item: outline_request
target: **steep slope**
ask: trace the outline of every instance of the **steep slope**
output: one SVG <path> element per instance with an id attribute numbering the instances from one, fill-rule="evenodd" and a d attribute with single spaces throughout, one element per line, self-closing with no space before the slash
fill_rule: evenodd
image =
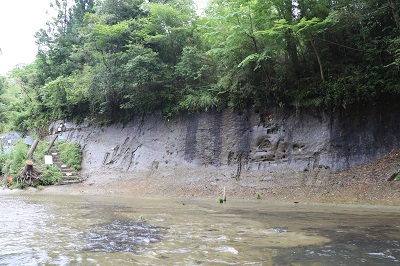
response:
<path id="1" fill-rule="evenodd" d="M 115 125 L 106 127 L 92 126 L 87 124 L 75 125 L 67 121 L 66 139 L 79 142 L 83 148 L 83 161 L 81 175 L 87 180 L 85 184 L 108 190 L 126 189 L 129 193 L 210 195 L 218 193 L 225 187 L 229 187 L 230 194 L 249 195 L 259 191 L 274 198 L 293 197 L 289 195 L 300 195 L 297 190 L 307 191 L 302 198 L 312 195 L 311 189 L 327 186 L 339 186 L 363 183 L 397 183 L 385 181 L 399 168 L 397 150 L 400 146 L 400 132 L 398 120 L 400 110 L 395 107 L 377 107 L 337 112 L 314 110 L 298 112 L 282 108 L 274 108 L 260 112 L 250 111 L 238 114 L 232 110 L 191 115 L 182 115 L 168 121 L 157 115 L 135 120 L 125 125 Z"/>

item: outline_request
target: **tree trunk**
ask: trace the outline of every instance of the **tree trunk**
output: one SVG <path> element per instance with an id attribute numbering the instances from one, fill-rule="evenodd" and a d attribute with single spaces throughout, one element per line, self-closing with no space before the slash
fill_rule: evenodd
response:
<path id="1" fill-rule="evenodd" d="M 293 64 L 294 72 L 297 78 L 300 76 L 299 69 L 300 64 L 297 52 L 297 47 L 295 38 L 291 29 L 289 29 L 285 36 L 286 40 L 286 44 L 287 46 L 286 48 L 289 55 Z"/>
<path id="2" fill-rule="evenodd" d="M 248 8 L 248 13 L 250 24 L 250 34 L 247 34 L 250 38 L 252 41 L 255 53 L 259 54 L 259 50 L 256 38 L 254 32 L 253 19 L 251 13 L 251 7 L 249 3 Z M 264 60 L 261 60 L 260 64 L 262 71 L 267 78 L 268 82 L 265 82 L 271 84 L 271 79 L 264 62 Z"/>
<path id="3" fill-rule="evenodd" d="M 31 173 L 33 170 L 33 162 L 29 160 L 27 160 L 23 171 L 23 174 L 26 175 L 26 173 Z"/>
<path id="4" fill-rule="evenodd" d="M 309 37 L 310 41 L 314 51 L 315 55 L 316 55 L 319 66 L 320 71 L 320 75 L 323 82 L 325 81 L 323 68 L 321 60 L 318 52 L 315 45 L 314 41 L 310 35 Z"/>
<path id="5" fill-rule="evenodd" d="M 400 17 L 398 8 L 396 2 L 396 0 L 388 0 L 388 4 L 392 11 L 393 15 L 398 31 L 399 35 L 400 33 Z"/>
<path id="6" fill-rule="evenodd" d="M 49 144 L 46 148 L 45 153 L 48 153 L 53 145 L 55 144 L 53 143 L 57 140 L 58 136 L 57 134 L 55 135 L 54 136 L 52 140 L 51 140 Z"/>
<path id="7" fill-rule="evenodd" d="M 33 143 L 26 157 L 26 159 L 31 159 L 32 156 L 39 142 L 37 139 L 33 142 Z"/>

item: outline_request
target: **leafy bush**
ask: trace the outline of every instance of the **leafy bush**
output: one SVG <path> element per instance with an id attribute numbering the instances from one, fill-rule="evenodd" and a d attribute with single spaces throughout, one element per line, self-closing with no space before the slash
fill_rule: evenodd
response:
<path id="1" fill-rule="evenodd" d="M 25 165 L 25 160 L 27 152 L 28 154 L 29 147 L 24 143 L 22 139 L 19 139 L 16 144 L 10 152 L 0 154 L 0 156 L 1 172 L 5 175 L 9 174 L 16 173 Z"/>
<path id="2" fill-rule="evenodd" d="M 15 177 L 19 175 L 26 162 L 26 155 L 30 147 L 24 143 L 23 139 L 19 139 L 11 151 L 7 153 L 0 154 L 0 163 L 2 166 L 2 172 L 5 177 L 10 176 Z M 44 167 L 43 173 L 38 181 L 33 184 L 36 187 L 40 187 L 48 185 L 53 185 L 59 182 L 62 177 L 61 170 L 55 166 L 43 165 L 43 158 L 47 144 L 44 142 L 39 142 L 33 155 L 32 159 L 37 166 L 34 168 L 39 168 L 39 172 L 41 172 L 40 168 Z M 69 143 L 63 142 L 59 144 L 62 156 L 63 154 L 62 160 L 66 163 L 70 164 L 72 168 L 79 169 L 80 167 L 81 155 L 80 146 L 75 143 Z M 5 179 L 1 182 L 8 185 L 10 189 L 19 188 L 23 189 L 32 184 L 22 183 L 18 184 L 14 182 L 8 183 Z"/>
<path id="3" fill-rule="evenodd" d="M 10 154 L 8 154 L 4 153 L 0 154 L 0 159 L 1 171 L 3 175 L 7 173 L 8 173 L 9 169 L 9 165 L 8 165 L 10 157 Z"/>
<path id="4" fill-rule="evenodd" d="M 72 168 L 76 170 L 80 170 L 81 166 L 82 154 L 80 145 L 78 143 L 74 142 L 58 141 L 57 143 L 56 141 L 56 146 L 59 153 L 61 159 L 64 163 L 69 165 Z"/>
<path id="5" fill-rule="evenodd" d="M 29 186 L 25 183 L 18 183 L 18 184 L 14 182 L 13 182 L 9 184 L 9 188 L 10 190 L 17 189 L 25 189 Z"/>
<path id="6" fill-rule="evenodd" d="M 41 177 L 37 185 L 35 186 L 45 185 L 43 186 L 49 185 L 53 185 L 59 182 L 59 181 L 62 177 L 62 175 L 61 171 L 58 167 L 51 165 L 46 165 Z"/>
<path id="7" fill-rule="evenodd" d="M 219 100 L 217 96 L 213 95 L 213 91 L 210 89 L 211 90 L 206 90 L 192 91 L 187 95 L 184 98 L 179 104 L 179 109 L 182 110 L 191 112 L 204 111 L 206 112 L 211 109 L 219 106 Z"/>
<path id="8" fill-rule="evenodd" d="M 25 144 L 22 138 L 17 141 L 17 142 L 10 152 L 0 154 L 0 165 L 2 165 L 2 173 L 7 173 L 11 170 L 11 172 L 17 172 L 20 168 L 24 166 L 26 161 L 26 156 L 30 148 L 31 147 Z M 40 141 L 37 146 L 32 159 L 35 162 L 42 162 L 44 154 L 44 151 L 47 145 L 47 143 Z M 8 168 L 11 166 L 12 169 Z"/>
<path id="9" fill-rule="evenodd" d="M 28 144 L 27 146 L 23 141 L 23 139 L 19 139 L 13 149 L 10 155 L 11 157 L 11 171 L 15 172 L 25 165 L 26 157 L 27 154 L 29 150 Z"/>

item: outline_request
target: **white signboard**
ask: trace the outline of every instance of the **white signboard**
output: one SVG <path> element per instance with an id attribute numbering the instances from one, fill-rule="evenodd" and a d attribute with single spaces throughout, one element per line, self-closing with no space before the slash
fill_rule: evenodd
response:
<path id="1" fill-rule="evenodd" d="M 52 155 L 45 155 L 45 164 L 48 165 L 48 164 L 51 165 L 53 164 L 53 160 Z"/>

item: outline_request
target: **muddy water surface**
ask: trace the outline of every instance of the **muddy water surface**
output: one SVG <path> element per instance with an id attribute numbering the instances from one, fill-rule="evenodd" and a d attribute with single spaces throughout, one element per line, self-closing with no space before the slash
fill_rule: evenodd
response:
<path id="1" fill-rule="evenodd" d="M 400 265 L 400 207 L 341 206 L 294 203 L 281 203 L 262 201 L 229 201 L 223 204 L 217 203 L 215 199 L 147 199 L 100 197 L 95 196 L 8 195 L 0 197 L 0 265 Z"/>

